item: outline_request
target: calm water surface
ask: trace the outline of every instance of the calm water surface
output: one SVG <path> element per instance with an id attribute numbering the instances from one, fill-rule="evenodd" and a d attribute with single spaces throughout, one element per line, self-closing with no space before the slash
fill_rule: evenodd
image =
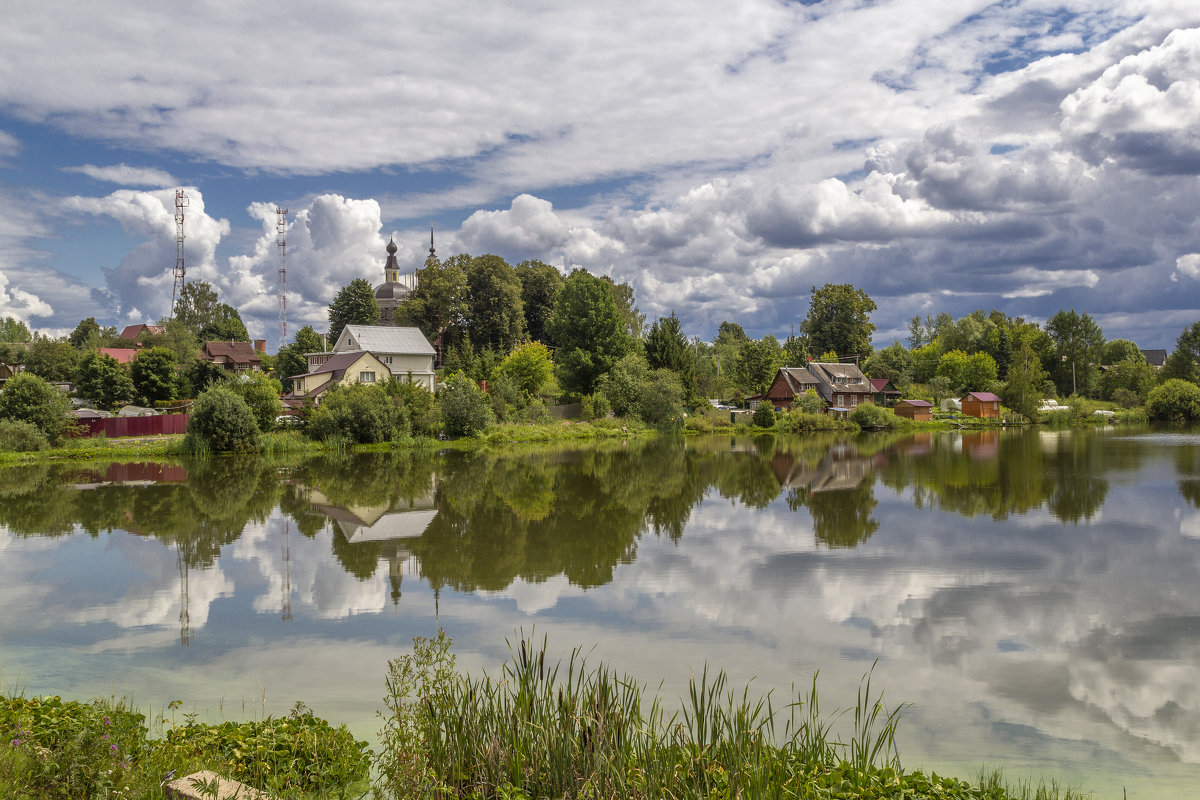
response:
<path id="1" fill-rule="evenodd" d="M 685 691 L 690 670 L 710 664 L 777 696 L 807 685 L 818 669 L 824 707 L 852 704 L 860 677 L 876 663 L 874 680 L 893 702 L 910 701 L 899 736 L 905 765 L 969 776 L 982 764 L 1003 764 L 1011 777 L 1044 776 L 1081 784 L 1105 797 L 1192 797 L 1200 783 L 1200 432 L 1111 429 L 838 438 L 707 438 L 496 454 L 368 455 L 281 465 L 258 460 L 82 469 L 51 465 L 0 470 L 0 682 L 26 691 L 77 697 L 131 693 L 145 711 L 177 698 L 209 718 L 285 713 L 296 698 L 373 740 L 387 660 L 441 625 L 452 635 L 462 668 L 496 669 L 517 629 L 548 636 L 552 651 L 579 646 L 674 697 Z"/>

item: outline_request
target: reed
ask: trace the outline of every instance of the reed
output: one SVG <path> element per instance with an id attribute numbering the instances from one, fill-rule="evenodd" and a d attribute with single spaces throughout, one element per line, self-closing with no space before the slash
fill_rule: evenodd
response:
<path id="1" fill-rule="evenodd" d="M 902 771 L 894 737 L 904 706 L 888 708 L 872 687 L 870 671 L 860 684 L 855 707 L 826 718 L 820 712 L 816 678 L 787 705 L 778 708 L 770 693 L 760 696 L 730 688 L 725 672 L 705 669 L 693 677 L 678 710 L 669 713 L 659 692 L 649 693 L 641 683 L 602 664 L 592 667 L 578 647 L 562 662 L 549 660 L 545 637 L 539 644 L 521 634 L 497 676 L 458 675 L 445 632 L 432 639 L 416 639 L 413 653 L 390 662 L 376 794 L 382 798 L 779 798 L 938 797 L 1004 800 L 1009 797 L 1070 798 L 1081 796 L 1053 785 L 1008 795 L 995 776 L 983 786 Z M 921 794 L 916 787 L 933 787 L 937 793 Z M 834 734 L 845 727 L 848 739 Z"/>

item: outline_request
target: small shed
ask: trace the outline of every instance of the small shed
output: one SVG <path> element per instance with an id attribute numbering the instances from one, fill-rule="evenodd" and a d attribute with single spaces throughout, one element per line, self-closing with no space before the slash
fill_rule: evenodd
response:
<path id="1" fill-rule="evenodd" d="M 904 417 L 916 421 L 928 421 L 932 420 L 933 404 L 923 400 L 909 400 L 907 399 L 898 401 L 894 407 L 894 411 L 897 416 Z"/>
<path id="2" fill-rule="evenodd" d="M 901 393 L 892 383 L 889 379 L 883 378 L 872 378 L 870 381 L 873 391 L 873 401 L 877 406 L 889 407 L 893 406 L 900 398 Z"/>
<path id="3" fill-rule="evenodd" d="M 979 418 L 998 418 L 1000 414 L 1001 397 L 989 392 L 969 392 L 960 399 L 963 414 Z"/>

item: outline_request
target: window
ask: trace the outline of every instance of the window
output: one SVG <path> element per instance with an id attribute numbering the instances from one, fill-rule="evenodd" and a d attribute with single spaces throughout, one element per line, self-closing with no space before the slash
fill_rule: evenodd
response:
<path id="1" fill-rule="evenodd" d="M 375 375 L 374 371 L 361 371 L 359 381 L 361 383 L 375 383 Z"/>
<path id="2" fill-rule="evenodd" d="M 386 355 L 384 356 L 383 357 L 383 362 L 388 365 L 390 365 L 393 363 L 391 355 Z"/>

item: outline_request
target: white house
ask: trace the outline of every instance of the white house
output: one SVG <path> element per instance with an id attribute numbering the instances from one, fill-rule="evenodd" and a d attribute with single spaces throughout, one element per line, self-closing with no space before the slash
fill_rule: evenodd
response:
<path id="1" fill-rule="evenodd" d="M 430 392 L 434 392 L 436 376 L 434 369 L 435 350 L 418 328 L 409 327 L 346 325 L 334 344 L 331 353 L 317 353 L 307 354 L 310 373 L 335 354 L 366 351 L 370 353 L 385 365 L 394 377 L 423 385 Z"/>

